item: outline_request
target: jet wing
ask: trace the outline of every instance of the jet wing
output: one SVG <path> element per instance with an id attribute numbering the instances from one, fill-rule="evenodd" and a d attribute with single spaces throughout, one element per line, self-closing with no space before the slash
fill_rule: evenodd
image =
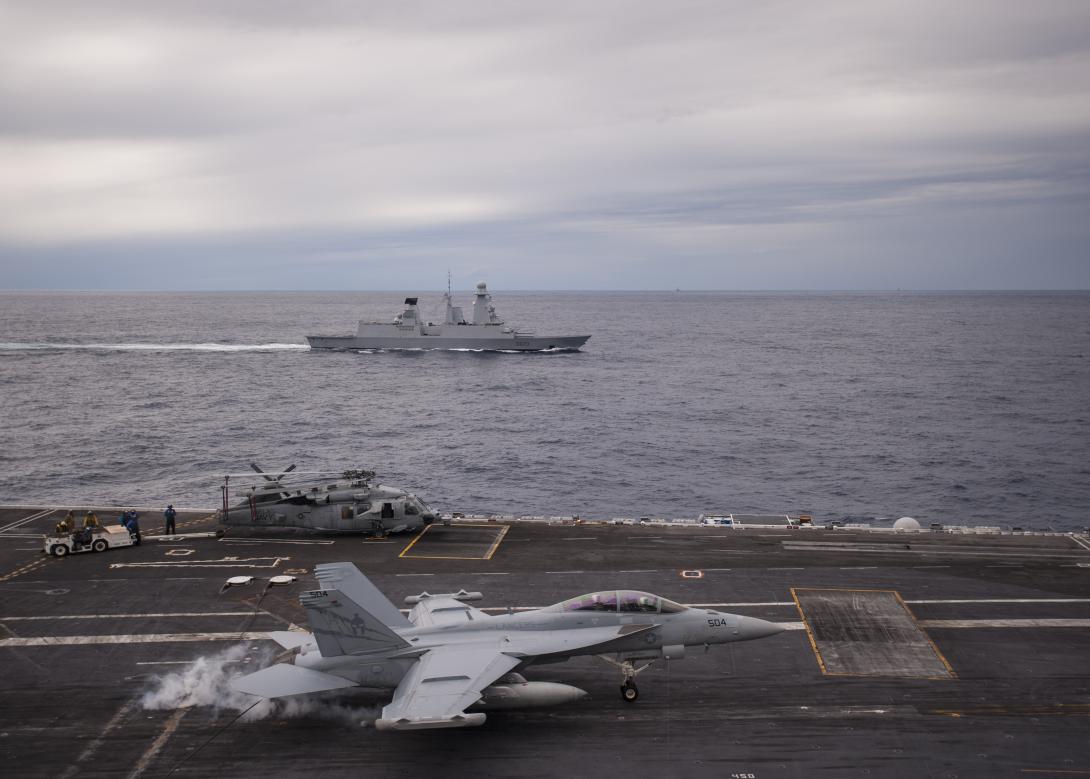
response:
<path id="1" fill-rule="evenodd" d="M 478 701 L 483 689 L 519 665 L 521 660 L 502 653 L 500 642 L 494 640 L 480 643 L 451 644 L 431 649 L 421 656 L 398 685 L 391 703 L 384 707 L 381 718 L 376 721 L 376 728 L 402 730 L 480 725 L 486 720 L 483 713 L 466 714 L 465 709 Z"/>
<path id="2" fill-rule="evenodd" d="M 459 625 L 478 620 L 487 620 L 493 618 L 484 612 L 450 596 L 431 596 L 418 602 L 410 612 L 408 618 L 413 625 L 420 627 Z"/>

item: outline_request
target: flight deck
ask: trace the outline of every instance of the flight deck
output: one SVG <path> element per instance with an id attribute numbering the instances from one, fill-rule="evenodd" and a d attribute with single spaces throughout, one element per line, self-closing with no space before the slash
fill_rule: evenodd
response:
<path id="1" fill-rule="evenodd" d="M 141 515 L 142 545 L 56 559 L 43 553 L 41 539 L 65 513 L 62 509 L 0 508 L 0 754 L 10 776 L 109 776 L 406 776 L 923 777 L 1090 777 L 1090 544 L 1085 535 L 896 533 L 780 527 L 750 528 L 624 524 L 466 521 L 378 540 L 289 530 L 230 528 L 224 537 L 207 511 L 180 511 L 177 536 L 163 538 L 158 514 Z M 491 712 L 482 727 L 401 733 L 378 732 L 372 725 L 390 692 L 353 690 L 235 720 L 246 704 L 225 694 L 227 677 L 259 670 L 281 650 L 264 634 L 307 626 L 298 594 L 316 588 L 315 565 L 352 561 L 395 603 L 422 592 L 482 591 L 477 607 L 496 613 L 545 606 L 576 595 L 612 588 L 648 591 L 676 601 L 775 621 L 787 630 L 764 640 L 699 649 L 641 674 L 638 702 L 621 701 L 619 671 L 594 657 L 528 668 L 527 679 L 573 684 L 591 693 L 588 699 L 556 708 Z"/>

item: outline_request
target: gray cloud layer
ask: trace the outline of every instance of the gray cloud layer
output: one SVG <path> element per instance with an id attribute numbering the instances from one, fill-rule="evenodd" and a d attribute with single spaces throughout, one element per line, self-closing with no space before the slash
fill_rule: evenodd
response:
<path id="1" fill-rule="evenodd" d="M 1090 171 L 1090 7 L 1082 2 L 914 2 L 626 3 L 197 3 L 42 2 L 0 5 L 0 287 L 157 288 L 437 288 L 449 267 L 462 282 L 485 276 L 496 288 L 1090 288 Z"/>

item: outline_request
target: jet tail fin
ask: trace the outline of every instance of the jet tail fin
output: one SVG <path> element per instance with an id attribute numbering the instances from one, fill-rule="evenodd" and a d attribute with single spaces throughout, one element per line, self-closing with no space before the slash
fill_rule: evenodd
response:
<path id="1" fill-rule="evenodd" d="M 338 590 L 364 608 L 388 627 L 397 628 L 405 628 L 413 626 L 396 606 L 353 564 L 348 562 L 319 564 L 314 570 L 322 590 Z"/>
<path id="2" fill-rule="evenodd" d="M 306 592 L 300 596 L 300 603 L 307 610 L 308 621 L 321 654 L 326 657 L 401 650 L 410 645 L 382 621 L 369 612 L 340 590 L 332 589 Z"/>

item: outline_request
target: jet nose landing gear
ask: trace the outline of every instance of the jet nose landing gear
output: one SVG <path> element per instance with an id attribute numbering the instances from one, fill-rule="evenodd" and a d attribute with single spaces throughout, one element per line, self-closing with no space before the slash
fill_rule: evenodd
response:
<path id="1" fill-rule="evenodd" d="M 629 659 L 623 659 L 619 660 L 607 655 L 597 655 L 598 658 L 617 668 L 622 672 L 624 679 L 620 689 L 622 699 L 628 703 L 634 703 L 639 697 L 639 692 L 634 680 L 637 675 L 653 665 L 653 660 L 637 666 Z"/>

